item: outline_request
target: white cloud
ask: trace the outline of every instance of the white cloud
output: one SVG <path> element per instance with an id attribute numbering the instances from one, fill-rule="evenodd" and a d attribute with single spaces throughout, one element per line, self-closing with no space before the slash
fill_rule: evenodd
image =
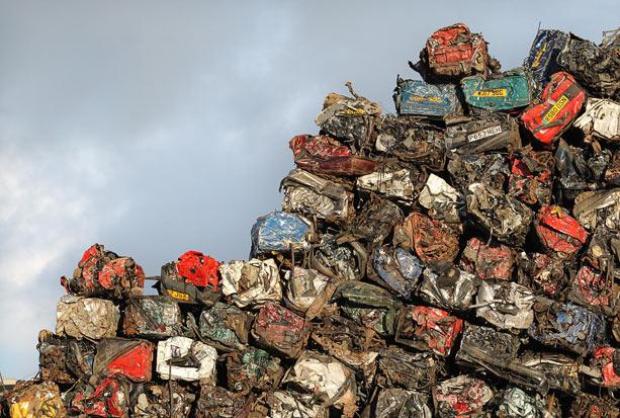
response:
<path id="1" fill-rule="evenodd" d="M 0 158 L 0 228 L 2 238 L 0 245 L 0 287 L 2 291 L 0 306 L 0 361 L 0 372 L 7 368 L 13 373 L 18 370 L 25 374 L 34 374 L 36 370 L 35 339 L 39 329 L 53 327 L 55 299 L 63 293 L 59 283 L 59 275 L 70 271 L 61 272 L 58 267 L 75 264 L 85 246 L 107 222 L 114 222 L 114 218 L 107 216 L 104 222 L 100 210 L 107 210 L 101 195 L 107 191 L 109 174 L 105 151 L 91 146 L 82 148 L 76 152 L 70 146 L 53 152 L 43 144 L 33 153 L 26 147 L 15 144 L 11 147 L 4 146 Z M 14 356 L 9 364 L 8 355 Z M 123 214 L 117 210 L 115 217 Z"/>

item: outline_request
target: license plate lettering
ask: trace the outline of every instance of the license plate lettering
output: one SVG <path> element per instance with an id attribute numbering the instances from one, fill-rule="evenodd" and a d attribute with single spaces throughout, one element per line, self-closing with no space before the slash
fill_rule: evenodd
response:
<path id="1" fill-rule="evenodd" d="M 170 289 L 167 290 L 169 296 L 173 298 L 174 299 L 182 301 L 189 301 L 189 294 Z"/>
<path id="2" fill-rule="evenodd" d="M 495 88 L 491 89 L 488 89 L 478 90 L 473 93 L 473 96 L 478 97 L 506 97 L 507 95 L 507 89 L 505 88 Z"/>
<path id="3" fill-rule="evenodd" d="M 554 120 L 562 109 L 566 106 L 570 99 L 564 94 L 551 108 L 545 115 L 543 118 L 543 122 L 548 124 Z"/>
<path id="4" fill-rule="evenodd" d="M 473 142 L 489 137 L 493 135 L 496 135 L 502 132 L 502 127 L 499 125 L 495 126 L 493 126 L 479 131 L 469 135 L 467 137 L 468 142 Z"/>
<path id="5" fill-rule="evenodd" d="M 441 97 L 435 96 L 411 96 L 409 101 L 418 102 L 424 102 L 439 103 L 442 101 Z"/>

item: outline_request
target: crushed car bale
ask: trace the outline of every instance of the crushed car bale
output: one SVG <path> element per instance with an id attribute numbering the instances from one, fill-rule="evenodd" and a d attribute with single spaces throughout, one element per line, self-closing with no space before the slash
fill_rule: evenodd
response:
<path id="1" fill-rule="evenodd" d="M 316 134 L 298 134 L 288 141 L 294 164 L 279 186 L 283 196 L 281 208 L 258 218 L 251 231 L 250 259 L 222 261 L 194 249 L 163 265 L 159 276 L 146 277 L 137 261 L 95 244 L 86 249 L 74 272 L 60 280 L 67 293 L 58 302 L 55 332 L 43 330 L 38 337 L 39 375 L 1 392 L 0 415 L 15 418 L 97 417 L 364 418 L 498 417 L 503 418 L 620 417 L 620 39 L 620 30 L 606 32 L 599 45 L 553 28 L 538 30 L 522 66 L 501 72 L 483 36 L 460 22 L 432 32 L 413 67 L 422 77 L 398 74 L 393 95 L 395 114 L 385 114 L 379 104 L 358 94 L 347 81 L 348 94 L 330 93 L 318 109 Z M 145 280 L 154 280 L 158 295 L 144 294 Z"/>

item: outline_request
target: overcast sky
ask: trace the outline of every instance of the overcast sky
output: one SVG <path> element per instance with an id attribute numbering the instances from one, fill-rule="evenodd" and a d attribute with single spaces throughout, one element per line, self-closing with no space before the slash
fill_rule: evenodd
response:
<path id="1" fill-rule="evenodd" d="M 36 335 L 41 328 L 54 329 L 56 302 L 63 292 L 58 277 L 71 274 L 84 249 L 96 241 L 117 253 L 133 256 L 151 275 L 159 273 L 159 267 L 188 249 L 199 249 L 221 260 L 246 258 L 250 248 L 249 231 L 256 217 L 279 207 L 278 181 L 293 167 L 287 141 L 295 134 L 317 132 L 313 120 L 320 109 L 324 95 L 332 91 L 345 92 L 344 82 L 350 79 L 361 94 L 379 101 L 387 112 L 393 112 L 391 95 L 397 74 L 412 77 L 406 61 L 417 58 L 427 36 L 436 29 L 462 20 L 489 41 L 491 54 L 499 58 L 505 69 L 521 64 L 539 25 L 567 30 L 599 42 L 601 31 L 619 26 L 617 0 L 583 1 L 554 0 L 354 1 L 232 1 L 228 2 L 194 1 L 4 1 L 0 0 L 0 373 L 26 379 L 37 372 Z"/>

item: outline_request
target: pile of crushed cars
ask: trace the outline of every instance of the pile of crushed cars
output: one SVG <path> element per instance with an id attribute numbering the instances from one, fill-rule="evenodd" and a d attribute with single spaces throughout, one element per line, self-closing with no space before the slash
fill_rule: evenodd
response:
<path id="1" fill-rule="evenodd" d="M 433 32 L 413 67 L 425 81 L 399 78 L 394 94 L 397 115 L 384 115 L 379 105 L 357 94 L 349 83 L 350 96 L 329 93 L 316 120 L 319 134 L 294 136 L 290 142 L 296 167 L 282 180 L 283 208 L 259 218 L 253 227 L 250 261 L 221 262 L 194 250 L 163 266 L 155 296 L 143 296 L 145 273 L 132 258 L 119 256 L 95 244 L 86 251 L 72 276 L 61 280 L 67 292 L 58 303 L 56 331 L 39 333 L 40 372 L 35 381 L 21 382 L 3 398 L 5 413 L 13 417 L 264 417 L 283 418 L 328 417 L 619 417 L 620 411 L 614 392 L 620 385 L 620 31 L 606 32 L 600 45 L 557 30 L 539 30 L 522 68 L 501 72 L 499 62 L 489 56 L 486 40 L 461 23 Z"/>

